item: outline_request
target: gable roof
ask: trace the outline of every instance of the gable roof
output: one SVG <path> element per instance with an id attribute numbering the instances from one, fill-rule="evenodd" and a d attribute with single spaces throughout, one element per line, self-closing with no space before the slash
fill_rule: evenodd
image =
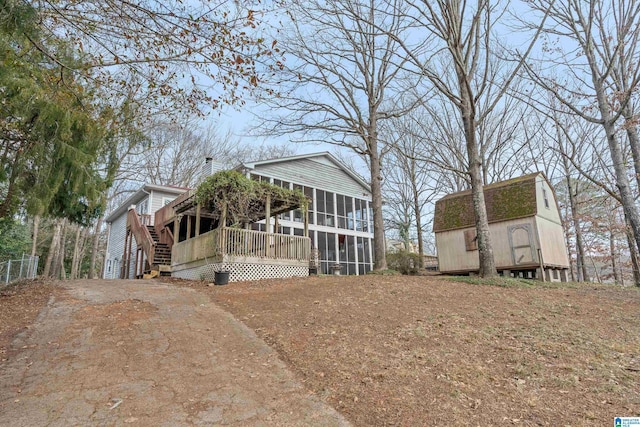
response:
<path id="1" fill-rule="evenodd" d="M 167 186 L 152 184 L 144 184 L 108 215 L 105 219 L 107 223 L 112 222 L 118 217 L 127 211 L 132 204 L 136 204 L 142 200 L 152 191 L 158 191 L 172 194 L 179 195 L 187 191 L 188 188 L 173 186 Z"/>
<path id="2" fill-rule="evenodd" d="M 533 216 L 537 215 L 536 184 L 536 179 L 540 176 L 547 180 L 541 171 L 515 178 L 487 185 L 483 188 L 488 219 L 488 223 L 492 223 L 514 219 Z M 433 232 L 439 232 L 475 226 L 475 217 L 471 189 L 450 194 L 437 201 L 435 207 Z"/>
<path id="3" fill-rule="evenodd" d="M 343 171 L 355 181 L 369 192 L 371 192 L 370 185 L 359 175 L 351 170 L 343 163 L 330 153 L 325 151 L 326 152 L 321 152 L 306 154 L 270 159 L 243 163 L 239 166 L 249 169 L 254 169 L 258 166 L 260 166 L 303 159 L 312 159 L 320 157 L 325 157 L 333 163 L 337 167 Z"/>

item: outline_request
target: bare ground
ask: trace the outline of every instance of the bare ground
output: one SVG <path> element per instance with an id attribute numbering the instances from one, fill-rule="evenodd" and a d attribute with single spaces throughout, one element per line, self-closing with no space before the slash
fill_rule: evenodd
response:
<path id="1" fill-rule="evenodd" d="M 127 425 L 158 426 L 207 425 L 259 426 L 263 425 L 304 426 L 312 425 L 333 426 L 349 425 L 340 415 L 306 390 L 280 360 L 275 352 L 258 339 L 252 331 L 214 304 L 201 292 L 151 281 L 95 281 L 66 282 L 59 285 L 31 327 L 15 336 L 9 355 L 0 367 L 0 425 L 14 426 Z M 43 289 L 28 287 L 22 290 L 22 298 L 13 302 L 26 301 L 29 294 L 39 295 Z"/>
<path id="2" fill-rule="evenodd" d="M 567 287 L 513 287 L 481 286 L 428 277 L 360 276 L 275 280 L 208 287 L 206 283 L 169 280 L 173 287 L 150 282 L 146 290 L 126 295 L 77 291 L 91 288 L 77 283 L 58 295 L 56 286 L 15 288 L 10 295 L 0 294 L 0 348 L 6 349 L 6 340 L 20 330 L 0 367 L 0 425 L 10 416 L 38 413 L 48 422 L 22 425 L 53 425 L 64 419 L 56 410 L 80 423 L 159 425 L 225 423 L 275 425 L 319 425 L 325 417 L 295 418 L 293 414 L 316 410 L 291 406 L 293 396 L 308 395 L 319 406 L 318 398 L 332 406 L 356 426 L 407 425 L 451 425 L 594 426 L 611 425 L 615 416 L 640 416 L 640 292 L 635 289 L 588 285 Z M 212 378 L 250 388 L 253 394 L 279 388 L 260 367 L 270 371 L 281 365 L 278 355 L 293 373 L 282 404 L 255 403 L 258 413 L 243 412 L 246 401 L 227 400 L 226 413 L 215 412 Z M 204 315 L 200 310 L 217 310 L 224 307 L 278 352 L 270 353 L 251 332 L 242 332 L 248 343 L 241 345 L 209 325 L 236 321 L 223 313 Z M 196 290 L 176 308 L 167 296 L 182 286 Z M 224 356 L 234 359 L 235 378 L 213 368 Z M 69 323 L 55 323 L 58 307 L 67 307 Z M 49 296 L 54 295 L 32 328 L 25 328 Z M 172 329 L 174 345 L 157 349 L 168 329 Z M 215 348 L 197 341 L 210 340 L 215 334 Z M 247 372 L 261 372 L 257 378 L 243 377 Z M 156 388 L 146 381 L 150 375 L 156 379 Z M 159 384 L 168 383 L 163 392 L 155 390 Z M 208 381 L 201 381 L 204 365 Z M 171 375 L 171 369 L 180 369 L 180 375 Z M 246 350 L 254 344 L 263 350 Z"/>
<path id="3" fill-rule="evenodd" d="M 202 287 L 214 300 L 252 328 L 273 347 L 309 388 L 325 399 L 356 425 L 366 426 L 397 425 L 448 425 L 599 426 L 612 424 L 614 416 L 640 416 L 640 292 L 636 289 L 587 285 L 568 288 L 483 286 L 425 277 L 366 276 L 362 277 L 321 277 L 297 280 L 245 283 L 222 287 Z"/>

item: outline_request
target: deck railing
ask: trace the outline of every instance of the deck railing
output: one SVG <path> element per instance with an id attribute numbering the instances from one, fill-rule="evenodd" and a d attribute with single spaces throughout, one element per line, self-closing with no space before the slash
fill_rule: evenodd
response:
<path id="1" fill-rule="evenodd" d="M 150 264 L 153 264 L 155 253 L 155 244 L 147 227 L 141 220 L 141 218 L 133 208 L 128 211 L 127 222 L 127 227 L 129 227 L 138 245 L 142 246 L 145 253 Z M 150 218 L 147 214 L 146 218 Z M 125 246 L 125 252 L 127 249 Z"/>
<path id="2" fill-rule="evenodd" d="M 220 246 L 222 249 L 221 253 L 231 256 L 240 256 L 257 257 L 273 259 L 309 260 L 310 256 L 310 240 L 308 237 L 269 233 L 257 231 L 231 228 L 223 228 L 223 232 L 220 236 Z"/>
<path id="3" fill-rule="evenodd" d="M 208 259 L 212 260 L 223 256 L 257 258 L 276 260 L 309 261 L 311 249 L 310 239 L 307 237 L 268 233 L 264 232 L 232 228 L 223 228 L 214 230 L 174 244 L 172 254 L 172 264 L 183 264 L 195 261 Z"/>

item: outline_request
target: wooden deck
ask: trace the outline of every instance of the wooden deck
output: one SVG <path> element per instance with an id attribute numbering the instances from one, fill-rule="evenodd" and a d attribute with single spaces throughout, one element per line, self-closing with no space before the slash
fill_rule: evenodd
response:
<path id="1" fill-rule="evenodd" d="M 303 262 L 308 264 L 311 255 L 310 238 L 306 237 L 279 234 L 225 227 L 225 228 L 213 230 L 198 236 L 174 244 L 172 250 L 172 266 L 178 268 L 182 265 L 204 260 L 209 263 L 232 262 L 244 262 L 248 259 L 266 264 L 281 264 L 290 261 L 296 263 Z"/>

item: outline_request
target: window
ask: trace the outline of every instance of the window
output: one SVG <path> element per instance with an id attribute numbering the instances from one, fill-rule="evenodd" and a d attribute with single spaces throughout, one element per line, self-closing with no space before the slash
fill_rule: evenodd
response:
<path id="1" fill-rule="evenodd" d="M 308 187 L 304 187 L 304 191 L 303 191 L 305 195 L 309 201 L 308 214 L 308 220 L 309 224 L 314 224 L 314 192 L 313 188 Z"/>
<path id="2" fill-rule="evenodd" d="M 337 262 L 336 245 L 336 234 L 323 232 L 318 231 L 318 247 L 322 274 L 331 274 L 330 268 Z"/>
<path id="3" fill-rule="evenodd" d="M 302 210 L 298 209 L 297 209 L 293 211 L 292 219 L 294 222 L 298 222 L 300 223 L 304 222 L 303 214 Z M 293 184 L 293 190 L 305 193 L 305 188 L 302 186 L 297 184 Z"/>
<path id="4" fill-rule="evenodd" d="M 359 199 L 355 199 L 355 208 L 356 230 L 361 231 L 367 232 L 370 230 L 368 214 L 367 205 L 367 201 Z"/>
<path id="5" fill-rule="evenodd" d="M 354 236 L 340 234 L 338 235 L 339 253 L 339 261 L 343 268 L 342 274 L 355 274 L 356 270 L 356 265 Z"/>
<path id="6" fill-rule="evenodd" d="M 336 196 L 337 204 L 338 228 L 354 230 L 353 211 L 353 199 L 350 197 L 338 194 Z"/>
<path id="7" fill-rule="evenodd" d="M 550 209 L 550 207 L 547 192 L 545 188 L 542 188 L 542 191 L 545 208 Z"/>
<path id="8" fill-rule="evenodd" d="M 289 235 L 291 234 L 291 227 L 287 227 L 279 226 L 277 232 L 278 234 L 282 234 Z"/>
<path id="9" fill-rule="evenodd" d="M 273 185 L 283 188 L 288 189 L 290 189 L 290 183 L 286 181 L 283 181 L 278 179 L 274 179 L 273 181 Z M 279 218 L 283 220 L 291 220 L 291 211 L 289 211 L 279 215 Z"/>
<path id="10" fill-rule="evenodd" d="M 148 213 L 148 199 L 146 199 L 142 201 L 136 206 L 136 212 L 141 215 L 149 214 Z"/>
<path id="11" fill-rule="evenodd" d="M 466 251 L 474 251 L 478 249 L 477 243 L 477 239 L 476 230 L 474 229 L 464 230 L 464 236 Z"/>
<path id="12" fill-rule="evenodd" d="M 362 275 L 366 273 L 371 270 L 371 262 L 370 245 L 371 239 L 363 237 L 357 237 L 356 240 L 357 244 L 358 264 L 358 272 Z"/>
<path id="13" fill-rule="evenodd" d="M 317 224 L 330 227 L 335 227 L 334 193 L 321 190 L 316 190 L 317 214 Z"/>
<path id="14" fill-rule="evenodd" d="M 252 223 L 251 225 L 251 229 L 257 231 L 262 231 L 262 232 L 266 231 L 266 225 L 261 223 Z"/>

